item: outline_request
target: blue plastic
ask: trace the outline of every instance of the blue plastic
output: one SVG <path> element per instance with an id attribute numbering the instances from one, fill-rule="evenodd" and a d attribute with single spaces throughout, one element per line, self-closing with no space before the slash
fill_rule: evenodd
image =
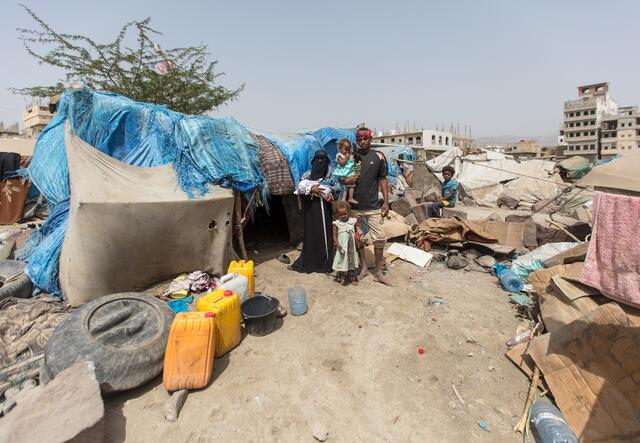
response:
<path id="1" fill-rule="evenodd" d="M 531 415 L 530 419 L 536 441 L 540 443 L 579 443 L 578 439 L 565 420 L 562 414 L 556 407 L 546 400 L 537 400 L 531 407 Z"/>
<path id="2" fill-rule="evenodd" d="M 495 263 L 493 267 L 494 272 L 500 281 L 504 289 L 509 292 L 521 292 L 523 289 L 523 283 L 521 279 L 510 269 L 499 263 Z"/>
<path id="3" fill-rule="evenodd" d="M 51 214 L 40 231 L 34 234 L 22 253 L 27 263 L 27 273 L 36 286 L 52 294 L 59 294 L 58 270 L 59 258 L 67 223 L 70 193 L 64 133 L 65 121 L 69 122 L 71 129 L 82 139 L 100 151 L 127 164 L 146 167 L 172 164 L 181 187 L 190 197 L 207 194 L 210 185 L 216 184 L 246 191 L 260 187 L 265 198 L 268 190 L 259 162 L 258 148 L 247 129 L 232 118 L 215 119 L 204 116 L 190 116 L 171 111 L 165 106 L 137 102 L 115 94 L 83 88 L 79 90 L 67 90 L 60 100 L 58 110 L 37 141 L 31 163 L 26 173 L 48 201 Z"/>
<path id="4" fill-rule="evenodd" d="M 301 287 L 293 287 L 288 290 L 288 300 L 291 313 L 294 316 L 302 315 L 307 312 L 308 308 L 305 289 Z"/>

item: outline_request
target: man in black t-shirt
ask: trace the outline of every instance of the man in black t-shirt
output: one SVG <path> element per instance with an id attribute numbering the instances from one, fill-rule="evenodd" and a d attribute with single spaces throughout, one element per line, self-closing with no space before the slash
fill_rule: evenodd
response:
<path id="1" fill-rule="evenodd" d="M 384 257 L 383 255 L 386 238 L 382 225 L 389 212 L 387 170 L 387 163 L 383 154 L 371 149 L 371 131 L 367 128 L 359 128 L 356 132 L 356 140 L 359 147 L 359 152 L 355 157 L 357 176 L 349 177 L 345 180 L 346 185 L 355 183 L 354 199 L 358 202 L 353 209 L 358 221 L 356 239 L 360 240 L 363 234 L 364 222 L 367 223 L 369 236 L 374 246 L 376 269 L 375 278 L 378 282 L 392 286 L 383 274 Z M 362 241 L 358 241 L 358 247 L 362 265 L 362 269 L 359 276 L 360 280 L 368 275 Z M 382 193 L 383 201 L 381 205 L 379 198 L 379 189 Z"/>

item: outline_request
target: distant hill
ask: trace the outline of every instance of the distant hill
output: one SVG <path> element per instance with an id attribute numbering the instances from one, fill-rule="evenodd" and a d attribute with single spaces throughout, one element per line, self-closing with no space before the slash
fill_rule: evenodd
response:
<path id="1" fill-rule="evenodd" d="M 506 134 L 507 135 L 487 136 L 474 138 L 474 143 L 481 146 L 500 144 L 507 144 L 514 143 L 520 140 L 537 140 L 541 142 L 543 146 L 550 145 L 556 145 L 558 136 L 557 134 L 544 135 L 540 136 L 524 136 L 520 135 Z"/>

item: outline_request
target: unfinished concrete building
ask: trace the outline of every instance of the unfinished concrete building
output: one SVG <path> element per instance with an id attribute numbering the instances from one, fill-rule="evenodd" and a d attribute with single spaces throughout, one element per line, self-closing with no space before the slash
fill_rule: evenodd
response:
<path id="1" fill-rule="evenodd" d="M 567 146 L 565 150 L 565 155 L 584 155 L 590 157 L 594 157 L 598 154 L 599 134 L 601 125 L 606 115 L 617 115 L 618 107 L 616 103 L 610 96 L 608 83 L 599 83 L 577 87 L 579 99 L 566 101 L 564 105 L 564 118 L 562 132 Z"/>
<path id="2" fill-rule="evenodd" d="M 536 140 L 519 140 L 518 142 L 507 145 L 505 149 L 505 154 L 516 154 L 520 156 L 531 157 L 539 157 L 541 154 L 541 143 Z"/>
<path id="3" fill-rule="evenodd" d="M 29 137 L 37 137 L 52 119 L 53 115 L 48 106 L 40 104 L 35 104 L 27 108 L 28 109 L 23 113 L 24 131 L 25 135 Z"/>

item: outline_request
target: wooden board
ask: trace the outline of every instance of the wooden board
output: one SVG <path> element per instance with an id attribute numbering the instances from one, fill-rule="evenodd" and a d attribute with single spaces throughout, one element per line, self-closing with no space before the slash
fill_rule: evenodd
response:
<path id="1" fill-rule="evenodd" d="M 608 303 L 600 306 L 559 330 L 536 338 L 531 342 L 529 353 L 542 372 L 558 405 L 572 429 L 582 442 L 596 442 L 635 441 L 640 438 L 640 421 L 637 414 L 640 409 L 640 359 L 637 352 L 640 347 L 640 330 L 637 326 L 637 319 L 624 312 L 617 303 Z"/>

